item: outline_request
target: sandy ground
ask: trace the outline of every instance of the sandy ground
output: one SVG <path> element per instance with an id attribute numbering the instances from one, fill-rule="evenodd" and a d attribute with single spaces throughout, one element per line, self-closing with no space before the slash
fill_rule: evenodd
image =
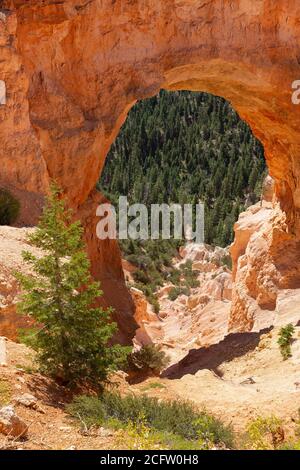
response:
<path id="1" fill-rule="evenodd" d="M 300 407 L 300 340 L 296 340 L 293 345 L 293 357 L 287 361 L 282 360 L 277 343 L 277 337 L 278 331 L 274 331 L 261 337 L 259 344 L 252 351 L 249 343 L 246 349 L 250 350 L 239 357 L 231 359 L 230 354 L 234 348 L 233 343 L 236 335 L 232 335 L 232 342 L 228 341 L 229 355 L 228 361 L 224 353 L 222 362 L 215 359 L 218 355 L 218 345 L 214 347 L 210 358 L 209 351 L 204 361 L 203 357 L 206 352 L 197 351 L 194 355 L 194 362 L 186 367 L 186 371 L 193 369 L 193 375 L 187 373 L 180 378 L 168 380 L 168 388 L 183 398 L 189 398 L 199 405 L 203 406 L 227 422 L 231 422 L 237 431 L 242 431 L 248 421 L 257 417 L 275 415 L 281 418 L 288 424 L 293 424 L 293 420 L 298 417 L 298 411 Z M 210 371 L 204 367 L 211 365 Z M 299 327 L 297 333 L 299 339 Z M 256 339 L 252 345 L 255 346 Z"/>
<path id="2" fill-rule="evenodd" d="M 293 357 L 287 361 L 282 360 L 277 344 L 278 331 L 274 330 L 261 335 L 255 334 L 231 335 L 218 345 L 191 351 L 179 364 L 171 367 L 165 372 L 164 377 L 153 377 L 130 386 L 124 379 L 118 379 L 117 383 L 123 393 L 145 394 L 163 399 L 178 399 L 191 400 L 201 408 L 204 408 L 227 423 L 231 423 L 239 435 L 243 434 L 249 421 L 259 416 L 275 415 L 283 419 L 287 433 L 293 430 L 300 406 L 300 328 L 297 328 L 293 350 Z M 29 392 L 36 397 L 40 408 L 43 412 L 26 408 L 20 404 L 15 406 L 16 412 L 29 426 L 29 438 L 25 441 L 9 441 L 0 434 L 0 448 L 8 445 L 13 448 L 30 449 L 116 449 L 115 434 L 111 432 L 95 430 L 86 434 L 80 426 L 71 421 L 65 410 L 65 406 L 72 398 L 65 389 L 35 372 L 33 368 L 32 353 L 26 346 L 7 341 L 8 366 L 0 368 L 0 384 L 9 384 L 9 394 L 0 391 L 0 401 L 10 401 L 16 396 Z"/>
<path id="3" fill-rule="evenodd" d="M 151 379 L 137 386 L 140 390 L 146 389 L 148 394 L 153 394 L 157 396 L 193 400 L 200 408 L 204 408 L 227 423 L 231 423 L 238 433 L 243 433 L 249 421 L 261 416 L 268 417 L 272 415 L 282 418 L 288 430 L 294 428 L 294 422 L 298 417 L 300 405 L 300 328 L 297 328 L 294 343 L 292 347 L 293 357 L 287 361 L 283 361 L 277 344 L 278 330 L 269 331 L 263 334 L 252 333 L 246 334 L 234 334 L 229 336 L 218 345 L 191 351 L 179 364 L 170 367 L 165 373 L 165 378 L 159 380 Z M 151 390 L 152 381 L 160 383 L 164 388 Z"/>

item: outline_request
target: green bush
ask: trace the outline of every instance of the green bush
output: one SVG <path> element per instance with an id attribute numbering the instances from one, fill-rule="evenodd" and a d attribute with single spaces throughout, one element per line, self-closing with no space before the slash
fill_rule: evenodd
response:
<path id="1" fill-rule="evenodd" d="M 189 260 L 185 262 L 187 263 L 182 264 L 180 268 L 185 281 L 186 286 L 191 288 L 195 288 L 199 287 L 200 284 L 197 278 L 199 274 L 199 271 L 195 270 L 193 270 L 193 264 L 191 260 Z"/>
<path id="2" fill-rule="evenodd" d="M 119 243 L 127 261 L 134 265 L 137 269 L 133 274 L 134 281 L 137 288 L 143 291 L 148 301 L 153 305 L 155 313 L 159 313 L 159 304 L 155 296 L 157 289 L 162 286 L 167 279 L 175 284 L 180 281 L 180 271 L 172 268 L 172 258 L 177 255 L 177 241 L 171 240 L 161 240 L 159 244 L 152 240 L 139 240 L 133 241 L 124 240 Z M 171 278 L 174 272 L 174 283 Z"/>
<path id="3" fill-rule="evenodd" d="M 165 368 L 169 364 L 169 359 L 167 355 L 162 351 L 161 351 L 159 347 L 155 345 L 145 345 L 140 349 L 131 353 L 128 358 L 129 363 L 130 367 L 136 370 L 146 372 L 150 371 L 155 372 L 159 372 Z"/>
<path id="4" fill-rule="evenodd" d="M 226 255 L 221 258 L 221 265 L 225 266 L 230 270 L 232 270 L 232 259 L 230 255 Z"/>
<path id="5" fill-rule="evenodd" d="M 27 328 L 18 328 L 17 332 L 18 334 L 18 341 L 21 343 L 25 344 L 25 345 L 33 348 L 34 350 L 34 343 L 39 331 L 39 327 L 29 327 Z"/>
<path id="6" fill-rule="evenodd" d="M 73 402 L 67 408 L 68 412 L 75 418 L 85 423 L 85 425 L 89 428 L 93 426 L 101 426 L 107 417 L 105 411 L 102 401 L 94 397 L 93 397 L 83 395 L 75 398 Z"/>
<path id="7" fill-rule="evenodd" d="M 168 295 L 168 296 L 171 301 L 175 301 L 180 295 L 184 295 L 188 296 L 190 295 L 190 291 L 188 287 L 173 287 L 170 291 Z"/>
<path id="8" fill-rule="evenodd" d="M 20 205 L 19 201 L 15 198 L 6 190 L 0 188 L 0 225 L 10 225 L 14 223 L 19 215 Z"/>
<path id="9" fill-rule="evenodd" d="M 148 391 L 154 389 L 165 389 L 166 387 L 165 385 L 159 382 L 152 382 L 148 384 L 141 390 L 146 391 Z"/>
<path id="10" fill-rule="evenodd" d="M 200 281 L 196 278 L 195 277 L 193 278 L 186 279 L 186 288 L 190 288 L 192 289 L 200 287 Z"/>
<path id="11" fill-rule="evenodd" d="M 278 342 L 283 359 L 286 360 L 291 357 L 291 347 L 294 331 L 295 333 L 295 329 L 292 324 L 288 324 L 287 326 L 281 328 L 279 335 Z"/>
<path id="12" fill-rule="evenodd" d="M 168 295 L 168 297 L 171 301 L 175 301 L 181 293 L 181 289 L 177 287 L 173 287 L 170 291 Z"/>
<path id="13" fill-rule="evenodd" d="M 155 313 L 158 314 L 160 310 L 160 306 L 158 301 L 155 295 L 155 285 L 151 283 L 149 283 L 146 285 L 140 282 L 135 283 L 136 287 L 137 288 L 143 292 L 146 297 L 148 301 L 153 307 Z"/>
<path id="14" fill-rule="evenodd" d="M 229 448 L 234 448 L 234 436 L 231 426 L 226 426 L 219 420 L 209 415 L 204 411 L 200 411 L 191 402 L 175 401 L 160 401 L 155 398 L 151 398 L 144 395 L 140 396 L 129 395 L 122 397 L 117 393 L 105 392 L 97 398 L 84 396 L 76 397 L 72 404 L 67 409 L 70 415 L 86 423 L 88 426 L 105 424 L 109 420 L 113 419 L 125 424 L 132 423 L 137 423 L 142 415 L 145 424 L 152 429 L 165 433 L 169 433 L 191 441 L 208 440 L 217 445 L 223 445 Z"/>
<path id="15" fill-rule="evenodd" d="M 134 274 L 134 279 L 138 282 L 143 284 L 147 284 L 149 282 L 149 278 L 145 271 L 139 270 L 137 270 Z"/>
<path id="16" fill-rule="evenodd" d="M 152 304 L 154 312 L 157 314 L 160 312 L 160 305 L 158 301 L 154 295 L 147 297 L 148 301 Z"/>
<path id="17" fill-rule="evenodd" d="M 189 260 L 180 266 L 180 269 L 175 269 L 169 274 L 168 281 L 172 283 L 174 286 L 169 293 L 169 299 L 174 301 L 181 295 L 190 295 L 190 289 L 199 287 L 200 284 L 197 278 L 199 272 L 193 270 L 193 264 L 191 260 Z"/>
<path id="18" fill-rule="evenodd" d="M 181 271 L 175 268 L 174 269 L 170 274 L 168 278 L 169 282 L 170 282 L 176 286 L 178 286 L 180 284 L 181 276 Z"/>
<path id="19" fill-rule="evenodd" d="M 300 408 L 298 411 L 298 417 L 291 419 L 297 426 L 293 433 L 289 432 L 286 440 L 285 432 L 282 419 L 275 416 L 260 417 L 249 423 L 247 427 L 247 431 L 245 443 L 246 447 L 253 450 L 300 450 Z"/>

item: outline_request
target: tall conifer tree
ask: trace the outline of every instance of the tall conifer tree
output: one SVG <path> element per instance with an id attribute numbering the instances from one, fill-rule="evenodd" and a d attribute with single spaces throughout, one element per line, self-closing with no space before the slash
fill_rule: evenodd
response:
<path id="1" fill-rule="evenodd" d="M 110 321 L 111 309 L 105 310 L 95 306 L 97 298 L 102 295 L 98 282 L 92 281 L 90 273 L 90 265 L 83 242 L 83 230 L 79 222 L 72 222 L 72 212 L 66 209 L 64 201 L 60 197 L 60 190 L 53 184 L 43 214 L 36 230 L 29 238 L 30 244 L 42 250 L 42 256 L 38 257 L 29 252 L 23 252 L 23 258 L 30 267 L 33 274 L 25 275 L 20 273 L 16 274 L 22 286 L 22 297 L 18 307 L 21 313 L 31 316 L 39 327 L 31 342 L 32 347 L 37 351 L 37 359 L 42 371 L 68 383 L 87 378 L 90 382 L 98 382 L 106 379 L 108 372 L 117 367 L 128 351 L 120 346 L 107 346 L 116 330 L 116 324 Z"/>

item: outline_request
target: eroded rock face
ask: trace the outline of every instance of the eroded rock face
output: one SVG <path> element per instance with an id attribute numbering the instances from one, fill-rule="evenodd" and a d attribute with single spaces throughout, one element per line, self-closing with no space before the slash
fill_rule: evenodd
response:
<path id="1" fill-rule="evenodd" d="M 136 289 L 131 289 L 135 303 L 136 309 L 135 319 L 139 325 L 134 341 L 137 347 L 151 343 L 159 344 L 169 357 L 172 364 L 178 362 L 193 348 L 205 347 L 220 342 L 227 335 L 231 302 L 232 284 L 231 273 L 227 267 L 222 264 L 224 257 L 229 252 L 225 249 L 218 247 L 214 249 L 209 245 L 190 243 L 180 249 L 181 258 L 177 259 L 174 266 L 178 268 L 183 263 L 190 261 L 196 277 L 199 282 L 199 286 L 190 289 L 190 295 L 180 295 L 174 300 L 169 299 L 169 293 L 173 286 L 172 284 L 165 284 L 157 293 L 160 308 L 160 312 L 156 315 L 142 293 Z"/>
<path id="2" fill-rule="evenodd" d="M 0 106 L 0 143 L 1 184 L 21 193 L 24 201 L 31 195 L 39 202 L 53 177 L 62 186 L 69 201 L 85 224 L 94 274 L 102 280 L 107 300 L 116 307 L 131 333 L 134 329 L 132 302 L 123 299 L 125 287 L 118 250 L 114 242 L 100 243 L 91 232 L 95 219 L 95 205 L 97 198 L 93 191 L 107 153 L 130 109 L 136 101 L 152 96 L 162 88 L 173 90 L 185 89 L 210 92 L 222 96 L 231 102 L 242 118 L 246 120 L 265 147 L 268 166 L 275 183 L 275 195 L 285 213 L 285 217 L 269 225 L 265 246 L 251 254 L 256 277 L 264 276 L 265 263 L 261 263 L 261 249 L 275 260 L 285 274 L 282 283 L 298 284 L 298 268 L 294 266 L 290 275 L 282 254 L 288 252 L 292 262 L 297 251 L 300 235 L 299 213 L 300 209 L 300 111 L 291 101 L 291 83 L 299 78 L 300 4 L 292 0 L 231 1 L 215 0 L 207 2 L 200 0 L 147 0 L 136 2 L 129 0 L 64 0 L 59 2 L 52 0 L 1 0 L 0 5 L 0 44 L 1 48 L 0 77 L 6 85 L 6 104 Z M 23 223 L 33 223 L 39 210 L 25 213 Z M 270 296 L 260 291 L 261 305 L 270 306 Z"/>
<path id="3" fill-rule="evenodd" d="M 141 291 L 133 287 L 132 287 L 130 292 L 134 301 L 135 307 L 135 314 L 134 318 L 138 326 L 138 327 L 135 333 L 134 342 L 134 346 L 138 348 L 144 345 L 155 343 L 161 341 L 164 335 L 163 331 L 162 326 L 157 315 L 153 312 L 153 307 L 149 304 L 144 295 Z"/>
<path id="4" fill-rule="evenodd" d="M 286 221 L 286 216 L 280 209 L 278 203 L 274 206 L 266 201 L 262 201 L 241 214 L 239 220 L 235 226 L 235 241 L 231 248 L 231 252 L 234 264 L 234 283 L 229 331 L 244 331 L 259 330 L 268 326 L 280 323 L 285 314 L 283 306 L 285 301 L 298 303 L 298 299 L 300 284 L 300 244 L 298 238 L 288 232 Z M 291 312 L 289 307 L 289 317 L 293 318 Z M 299 311 L 296 323 L 300 320 Z"/>

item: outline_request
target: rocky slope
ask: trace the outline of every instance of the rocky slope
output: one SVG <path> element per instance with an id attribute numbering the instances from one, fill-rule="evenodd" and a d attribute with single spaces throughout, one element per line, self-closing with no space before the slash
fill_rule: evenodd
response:
<path id="1" fill-rule="evenodd" d="M 188 397 L 200 405 L 212 410 L 218 415 L 225 417 L 226 421 L 233 423 L 237 430 L 242 431 L 245 421 L 247 422 L 258 417 L 275 415 L 292 424 L 289 417 L 297 417 L 299 407 L 300 387 L 299 375 L 300 353 L 299 326 L 296 330 L 295 338 L 292 348 L 292 358 L 287 361 L 283 361 L 277 344 L 278 334 L 278 329 L 268 330 L 260 334 L 253 333 L 233 334 L 217 345 L 192 351 L 177 367 L 168 371 L 168 387 L 183 397 Z"/>
<path id="2" fill-rule="evenodd" d="M 226 266 L 219 265 L 227 251 L 203 245 L 190 244 L 182 249 L 177 264 L 191 260 L 200 280 L 200 287 L 193 289 L 191 297 L 181 296 L 174 302 L 168 298 L 169 284 L 159 291 L 161 311 L 158 317 L 139 291 L 131 289 L 136 308 L 135 320 L 140 326 L 136 333 L 135 342 L 137 346 L 151 342 L 160 343 L 171 358 L 170 364 L 161 377 L 150 378 L 134 385 L 127 384 L 122 373 L 117 382 L 123 393 L 145 394 L 163 399 L 184 399 L 188 398 L 233 425 L 238 433 L 243 433 L 248 422 L 258 416 L 276 415 L 281 418 L 287 435 L 294 428 L 299 402 L 300 379 L 299 374 L 300 352 L 299 329 L 297 325 L 292 346 L 292 358 L 284 362 L 281 357 L 277 343 L 279 326 L 291 323 L 299 325 L 300 317 L 299 311 L 300 289 L 277 288 L 276 293 L 276 310 L 268 312 L 256 307 L 252 318 L 254 331 L 269 326 L 260 332 L 229 333 L 232 286 L 231 274 Z M 101 428 L 87 432 L 70 422 L 64 408 L 70 399 L 65 389 L 37 373 L 33 361 L 33 352 L 22 345 L 0 338 L 0 405 L 8 404 L 14 408 L 0 413 L 0 419 L 17 416 L 26 428 L 26 440 L 8 438 L 0 432 L 0 446 L 23 449 L 119 449 L 120 443 L 113 431 Z M 32 229 L 1 227 L 0 232 L 1 253 L 0 258 L 1 271 L 7 274 L 1 281 L 1 301 L 0 334 L 14 337 L 17 325 L 15 310 L 15 302 L 18 291 L 12 275 L 14 269 L 24 270 L 21 254 L 22 249 L 34 249 L 26 243 L 26 237 Z M 266 224 L 278 213 L 268 201 L 263 201 L 262 205 L 251 207 L 241 216 L 236 228 L 237 238 L 231 250 L 240 254 L 235 258 L 237 263 L 247 267 L 248 250 L 262 234 Z M 243 295 L 248 295 L 247 302 L 257 306 L 246 281 L 248 273 L 243 277 L 238 277 L 242 267 L 237 270 L 236 278 Z M 130 266 L 125 262 L 126 272 L 130 272 Z M 242 245 L 248 237 L 248 243 Z"/>
<path id="3" fill-rule="evenodd" d="M 258 331 L 271 326 L 279 326 L 291 322 L 296 325 L 300 320 L 298 308 L 300 300 L 300 287 L 297 283 L 300 263 L 297 245 L 293 246 L 293 257 L 281 250 L 281 258 L 272 254 L 272 248 L 274 230 L 283 217 L 278 205 L 273 203 L 272 184 L 267 184 L 260 203 L 250 207 L 241 215 L 235 227 L 235 240 L 230 249 L 233 262 L 233 274 L 224 263 L 228 257 L 228 250 L 190 243 L 181 249 L 178 259 L 174 261 L 176 268 L 190 260 L 199 282 L 199 287 L 193 288 L 189 296 L 181 295 L 175 300 L 170 300 L 169 295 L 172 285 L 166 284 L 157 294 L 161 310 L 157 316 L 140 291 L 133 288 L 125 294 L 133 305 L 135 329 L 130 330 L 131 326 L 126 324 L 126 317 L 116 318 L 124 328 L 121 332 L 134 336 L 134 344 L 139 345 L 153 342 L 161 344 L 175 363 L 188 354 L 190 350 L 197 349 L 219 343 L 229 333 L 248 331 Z M 16 304 L 18 293 L 18 287 L 13 273 L 16 270 L 27 271 L 22 258 L 22 250 L 30 250 L 38 254 L 37 250 L 30 246 L 26 239 L 33 229 L 27 228 L 0 227 L 0 266 L 1 270 L 0 285 L 0 334 L 12 339 L 16 338 L 18 328 L 30 325 L 30 319 L 20 317 L 16 312 Z M 123 267 L 126 279 L 130 280 L 132 267 L 128 262 L 124 262 Z M 277 242 L 282 236 L 282 231 L 277 229 Z M 115 291 L 107 289 L 112 299 Z"/>
<path id="4" fill-rule="evenodd" d="M 111 378 L 114 384 L 113 390 L 118 390 L 123 394 L 144 394 L 162 399 L 188 399 L 226 422 L 232 423 L 242 446 L 242 437 L 247 425 L 254 418 L 275 415 L 280 418 L 287 437 L 296 425 L 300 388 L 299 374 L 300 344 L 298 327 L 293 346 L 293 356 L 288 362 L 283 362 L 277 346 L 277 331 L 270 332 L 262 336 L 245 334 L 236 336 L 222 346 L 207 348 L 205 354 L 202 349 L 185 367 L 183 375 L 166 378 L 150 378 L 138 384 L 130 385 L 125 380 L 127 374 L 119 373 Z M 93 427 L 88 431 L 83 424 L 79 425 L 70 420 L 65 408 L 72 398 L 72 394 L 63 387 L 38 373 L 35 368 L 33 352 L 25 346 L 5 340 L 7 361 L 5 366 L 0 365 L 0 449 L 78 450 L 89 449 L 124 449 L 116 431 L 102 427 Z M 19 435 L 18 431 L 24 432 L 23 437 Z M 12 435 L 6 435 L 13 430 Z"/>
<path id="5" fill-rule="evenodd" d="M 84 224 L 95 276 L 103 281 L 107 300 L 115 304 L 124 339 L 134 335 L 133 307 L 125 288 L 118 248 L 114 242 L 100 243 L 94 234 L 93 227 L 96 222 L 95 210 L 101 198 L 93 191 L 107 153 L 129 111 L 137 100 L 152 96 L 162 88 L 206 91 L 227 98 L 264 145 L 270 173 L 274 177 L 276 197 L 283 211 L 268 224 L 260 250 L 248 250 L 249 271 L 256 272 L 251 281 L 259 307 L 266 310 L 275 309 L 275 288 L 292 289 L 299 286 L 299 273 L 295 260 L 299 254 L 300 169 L 299 112 L 291 100 L 291 84 L 299 78 L 300 5 L 293 0 L 231 1 L 171 0 L 142 2 L 139 7 L 130 0 L 110 2 L 75 0 L 56 1 L 52 0 L 0 0 L 0 43 L 1 49 L 0 78 L 6 85 L 6 104 L 0 106 L 1 184 L 18 192 L 25 204 L 29 197 L 34 198 L 36 210 L 24 212 L 23 223 L 33 223 L 41 206 L 42 196 L 52 177 L 58 181 Z M 232 309 L 232 324 L 235 329 L 249 329 L 254 322 L 239 288 L 233 295 L 237 313 Z"/>
<path id="6" fill-rule="evenodd" d="M 278 206 L 272 202 L 273 196 L 270 188 L 263 194 L 261 202 L 248 208 L 246 212 L 242 213 L 235 227 L 235 240 L 230 249 L 233 262 L 233 275 L 224 262 L 228 256 L 228 250 L 190 243 L 181 249 L 178 259 L 174 261 L 176 268 L 190 260 L 199 282 L 199 287 L 193 288 L 190 295 L 181 295 L 174 301 L 170 300 L 169 295 L 172 285 L 166 284 L 157 294 L 161 310 L 157 316 L 140 291 L 131 287 L 130 293 L 126 293 L 133 305 L 135 329 L 131 331 L 126 323 L 123 332 L 135 335 L 134 342 L 138 345 L 154 342 L 162 345 L 175 363 L 188 354 L 190 350 L 217 344 L 229 333 L 244 331 L 258 331 L 271 326 L 279 326 L 291 322 L 296 325 L 300 320 L 298 308 L 300 300 L 300 289 L 295 282 L 299 271 L 299 253 L 295 247 L 293 260 L 282 250 L 282 259 L 286 261 L 280 263 L 268 254 L 272 239 L 269 235 L 282 215 Z M 16 306 L 18 287 L 13 274 L 15 270 L 27 271 L 21 256 L 23 250 L 32 250 L 37 254 L 37 250 L 27 244 L 26 238 L 33 229 L 6 227 L 0 227 L 0 265 L 1 269 L 0 286 L 0 334 L 15 340 L 18 328 L 30 325 L 30 320 L 20 317 L 16 312 Z M 131 278 L 131 264 L 124 262 L 123 267 L 127 281 Z M 263 271 L 256 268 L 255 259 L 264 266 Z M 125 316 L 118 323 L 124 322 Z M 110 292 L 113 299 L 114 291 Z"/>
<path id="7" fill-rule="evenodd" d="M 192 243 L 181 249 L 180 256 L 175 265 L 176 267 L 189 260 L 193 263 L 193 268 L 197 273 L 197 278 L 200 286 L 192 289 L 190 295 L 179 295 L 175 302 L 168 297 L 173 285 L 167 284 L 158 291 L 157 296 L 161 310 L 157 316 L 144 298 L 142 292 L 132 289 L 136 306 L 136 320 L 140 327 L 137 331 L 134 341 L 137 346 L 153 342 L 161 345 L 170 358 L 172 363 L 176 363 L 192 349 L 217 343 L 227 334 L 232 292 L 231 272 L 221 263 L 227 251 L 221 248 L 213 249 L 207 245 L 199 245 Z"/>
<path id="8" fill-rule="evenodd" d="M 235 240 L 230 249 L 233 265 L 233 273 L 223 264 L 228 254 L 228 250 L 190 243 L 180 250 L 181 259 L 176 261 L 177 266 L 188 260 L 192 261 L 193 270 L 197 271 L 200 287 L 193 288 L 190 296 L 181 295 L 174 301 L 170 300 L 168 294 L 173 286 L 165 285 L 157 294 L 160 306 L 160 312 L 157 318 L 151 307 L 143 297 L 142 293 L 134 292 L 136 304 L 136 319 L 140 327 L 135 338 L 137 345 L 152 342 L 161 344 L 173 363 L 177 362 L 191 350 L 210 346 L 219 343 L 230 333 L 244 332 L 248 331 L 259 332 L 266 328 L 285 325 L 290 322 L 296 325 L 300 322 L 300 313 L 298 307 L 300 300 L 300 290 L 296 281 L 300 264 L 298 246 L 293 247 L 293 258 L 281 251 L 281 263 L 276 250 L 276 258 L 272 256 L 271 246 L 273 242 L 271 235 L 284 216 L 277 205 L 272 202 L 274 197 L 272 181 L 268 176 L 260 203 L 250 207 L 241 215 L 235 226 Z M 282 235 L 282 230 L 277 228 L 277 241 Z"/>

